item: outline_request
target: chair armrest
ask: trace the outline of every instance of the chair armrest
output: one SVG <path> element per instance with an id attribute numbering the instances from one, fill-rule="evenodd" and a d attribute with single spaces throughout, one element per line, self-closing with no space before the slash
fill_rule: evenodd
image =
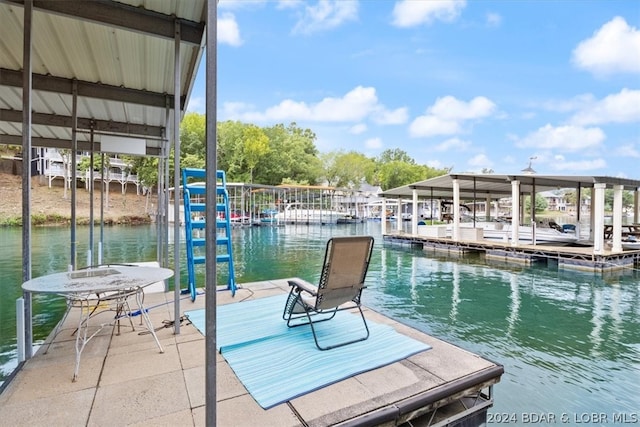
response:
<path id="1" fill-rule="evenodd" d="M 298 280 L 288 280 L 289 287 L 290 286 L 297 287 L 300 291 L 304 291 L 314 296 L 318 295 L 317 294 L 317 287 L 301 279 L 296 279 Z"/>

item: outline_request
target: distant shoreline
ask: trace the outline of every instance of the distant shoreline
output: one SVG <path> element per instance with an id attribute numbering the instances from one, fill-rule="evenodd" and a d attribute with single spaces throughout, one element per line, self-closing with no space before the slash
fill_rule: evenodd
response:
<path id="1" fill-rule="evenodd" d="M 100 224 L 101 201 L 104 196 L 107 205 L 104 210 L 104 225 L 141 225 L 153 223 L 155 219 L 155 210 L 157 206 L 157 197 L 153 195 L 148 197 L 131 192 L 122 193 L 119 186 L 113 186 L 107 195 L 101 195 L 99 191 L 94 192 L 93 209 L 93 217 L 95 226 Z M 32 226 L 69 226 L 71 222 L 71 211 L 70 190 L 65 191 L 61 186 L 48 187 L 48 181 L 41 176 L 36 176 L 31 179 L 31 207 L 30 212 Z M 22 227 L 22 185 L 21 176 L 5 173 L 0 173 L 0 227 Z M 91 210 L 89 194 L 85 188 L 78 187 L 76 198 L 76 224 L 80 226 L 88 226 L 90 222 Z"/>

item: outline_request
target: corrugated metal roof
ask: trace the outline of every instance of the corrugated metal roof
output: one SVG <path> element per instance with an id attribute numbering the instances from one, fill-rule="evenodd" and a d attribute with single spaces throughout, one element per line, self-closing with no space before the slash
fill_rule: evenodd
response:
<path id="1" fill-rule="evenodd" d="M 32 108 L 34 112 L 32 145 L 58 146 L 66 143 L 70 148 L 72 104 L 71 88 L 74 81 L 78 82 L 78 116 L 80 129 L 86 129 L 90 120 L 98 123 L 96 142 L 100 140 L 99 133 L 109 132 L 146 137 L 148 148 L 160 147 L 159 137 L 166 125 L 166 105 L 173 109 L 174 77 L 174 43 L 175 21 L 179 23 L 182 36 L 180 61 L 181 67 L 181 106 L 182 112 L 193 84 L 204 45 L 205 0 L 141 0 L 88 2 L 70 0 L 62 2 L 35 2 L 32 25 L 32 65 L 33 79 Z M 20 112 L 22 108 L 22 69 L 24 17 L 22 0 L 0 0 L 0 143 L 14 143 L 21 132 Z M 79 133 L 78 141 L 87 141 L 86 135 Z"/>

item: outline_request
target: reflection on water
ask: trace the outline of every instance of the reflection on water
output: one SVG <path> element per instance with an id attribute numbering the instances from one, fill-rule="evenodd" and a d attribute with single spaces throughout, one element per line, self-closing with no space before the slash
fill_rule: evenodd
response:
<path id="1" fill-rule="evenodd" d="M 489 265 L 477 255 L 454 259 L 407 246 L 382 243 L 379 222 L 353 225 L 328 226 L 247 227 L 233 230 L 234 254 L 238 283 L 297 276 L 313 282 L 317 281 L 327 239 L 334 235 L 370 234 L 377 238 L 363 299 L 366 305 L 419 329 L 504 365 L 506 374 L 495 388 L 496 404 L 492 411 L 513 413 L 534 412 L 579 414 L 597 412 L 631 413 L 638 410 L 637 397 L 640 393 L 640 276 L 632 271 L 606 276 L 536 267 L 515 267 L 502 264 Z M 15 343 L 14 301 L 20 294 L 20 251 L 3 249 L 0 258 L 0 283 L 2 287 L 1 362 L 7 368 Z M 105 245 L 105 259 L 110 262 L 153 259 L 155 255 L 154 227 L 114 228 L 107 229 L 110 239 Z M 34 248 L 34 276 L 64 269 L 67 263 L 67 230 L 39 231 L 38 248 Z M 36 338 L 41 340 L 58 319 L 65 305 L 59 300 L 37 296 L 34 324 L 37 329 Z M 0 230 L 2 241 L 20 242 L 20 231 Z M 202 267 L 199 271 L 198 286 L 204 282 Z M 182 309 L 187 311 L 189 303 L 185 301 Z"/>

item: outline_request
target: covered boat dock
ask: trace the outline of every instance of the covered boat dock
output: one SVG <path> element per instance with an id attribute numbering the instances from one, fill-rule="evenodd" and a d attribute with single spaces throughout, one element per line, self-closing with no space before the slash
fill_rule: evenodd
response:
<path id="1" fill-rule="evenodd" d="M 633 233 L 640 217 L 640 180 L 597 176 L 558 176 L 529 174 L 523 175 L 467 174 L 450 174 L 422 181 L 385 191 L 382 196 L 386 198 L 403 198 L 414 206 L 413 212 L 418 212 L 417 206 L 425 201 L 446 200 L 452 204 L 452 223 L 448 227 L 449 233 L 440 225 L 418 225 L 418 215 L 413 215 L 409 232 L 404 231 L 399 221 L 395 230 L 384 222 L 383 234 L 388 241 L 413 243 L 429 249 L 455 253 L 480 252 L 491 258 L 521 263 L 531 263 L 541 260 L 554 262 L 560 267 L 602 272 L 611 270 L 638 267 L 640 263 L 640 251 L 623 247 L 623 239 Z M 521 241 L 520 231 L 525 215 L 524 196 L 530 195 L 533 200 L 537 192 L 563 188 L 575 189 L 577 201 L 585 190 L 590 192 L 590 203 L 588 213 L 577 208 L 575 220 L 578 224 L 575 244 L 559 246 L 536 242 L 536 215 L 534 203 L 531 203 L 532 243 L 527 245 Z M 462 227 L 461 205 L 466 201 L 471 201 L 475 207 L 477 202 L 485 202 L 487 207 L 496 201 L 505 198 L 511 198 L 511 222 L 509 232 L 503 241 L 488 240 L 483 235 L 483 230 L 476 226 L 477 216 L 472 212 L 473 223 L 468 227 Z M 630 224 L 623 224 L 622 191 L 632 191 L 634 197 L 633 218 Z M 608 188 L 614 192 L 611 224 L 605 224 L 605 192 Z M 419 227 L 434 227 L 433 233 L 420 232 Z M 587 229 L 580 229 L 582 223 L 588 224 Z M 589 220 L 581 221 L 583 216 Z"/>

